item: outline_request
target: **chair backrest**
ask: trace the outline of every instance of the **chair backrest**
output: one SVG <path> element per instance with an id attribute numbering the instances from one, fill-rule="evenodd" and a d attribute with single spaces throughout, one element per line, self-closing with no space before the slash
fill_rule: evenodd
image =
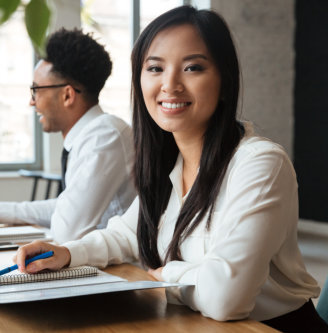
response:
<path id="1" fill-rule="evenodd" d="M 328 277 L 323 288 L 320 295 L 316 309 L 320 317 L 328 324 Z"/>
<path id="2" fill-rule="evenodd" d="M 39 179 L 42 179 L 47 181 L 47 185 L 45 193 L 44 199 L 48 199 L 49 197 L 52 182 L 56 182 L 57 184 L 57 196 L 61 193 L 62 189 L 61 184 L 61 176 L 56 174 L 48 173 L 41 171 L 33 171 L 22 169 L 18 171 L 19 175 L 23 177 L 29 177 L 33 179 L 34 180 L 33 185 L 31 196 L 31 201 L 35 200 L 38 184 Z"/>

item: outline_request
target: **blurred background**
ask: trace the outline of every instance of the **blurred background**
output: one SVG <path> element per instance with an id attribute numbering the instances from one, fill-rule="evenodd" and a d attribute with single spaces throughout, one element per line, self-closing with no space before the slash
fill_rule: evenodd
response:
<path id="1" fill-rule="evenodd" d="M 149 21 L 165 11 L 183 4 L 192 4 L 199 8 L 211 8 L 223 15 L 231 29 L 238 50 L 242 71 L 242 88 L 239 109 L 240 119 L 253 121 L 257 132 L 281 144 L 286 150 L 294 164 L 298 176 L 300 200 L 300 215 L 301 219 L 328 222 L 328 210 L 325 205 L 328 182 L 328 141 L 325 136 L 328 119 L 328 2 L 324 0 L 204 0 L 194 1 L 172 0 L 47 0 L 52 13 L 49 33 L 63 26 L 69 28 L 80 27 L 93 33 L 109 52 L 114 63 L 113 72 L 100 96 L 100 103 L 104 110 L 131 122 L 130 101 L 130 52 L 135 39 Z M 32 75 L 36 57 L 25 27 L 23 7 L 19 7 L 8 21 L 0 26 L 0 200 L 27 200 L 30 195 L 29 180 L 20 178 L 16 171 L 22 168 L 59 173 L 62 142 L 61 134 L 43 134 L 36 116 L 29 104 Z"/>

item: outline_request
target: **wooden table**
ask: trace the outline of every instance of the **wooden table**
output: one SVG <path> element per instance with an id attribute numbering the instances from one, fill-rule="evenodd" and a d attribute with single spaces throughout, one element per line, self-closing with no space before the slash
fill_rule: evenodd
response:
<path id="1" fill-rule="evenodd" d="M 83 332 L 87 333 L 118 332 L 154 332 L 158 333 L 162 332 L 169 333 L 173 332 L 190 333 L 196 332 L 207 333 L 249 333 L 268 333 L 277 331 L 265 325 L 255 321 L 247 320 L 232 322 L 220 322 L 204 317 L 185 306 L 167 304 L 164 289 L 153 289 L 149 290 L 130 291 L 46 301 L 0 305 L 0 332 L 10 333 L 15 332 Z M 129 264 L 107 267 L 105 271 L 122 277 L 132 281 L 153 279 L 143 270 Z M 12 264 L 11 259 L 16 251 L 6 251 L 0 253 L 1 268 Z"/>

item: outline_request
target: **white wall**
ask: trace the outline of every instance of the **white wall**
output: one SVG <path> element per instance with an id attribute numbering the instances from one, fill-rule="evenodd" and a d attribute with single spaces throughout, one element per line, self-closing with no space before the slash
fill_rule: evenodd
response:
<path id="1" fill-rule="evenodd" d="M 51 0 L 52 10 L 53 15 L 52 20 L 51 31 L 55 31 L 62 27 L 69 29 L 81 26 L 80 11 L 80 0 L 72 0 L 68 1 L 62 0 Z M 60 173 L 61 168 L 60 161 L 61 153 L 63 145 L 63 141 L 62 137 L 60 133 L 53 133 L 49 134 L 45 133 L 43 135 L 43 145 L 44 167 L 45 172 L 51 172 Z"/>
<path id="2" fill-rule="evenodd" d="M 281 144 L 292 159 L 293 131 L 293 93 L 294 71 L 294 52 L 293 48 L 295 23 L 294 14 L 294 0 L 211 0 L 211 7 L 224 17 L 232 31 L 237 46 L 243 75 L 243 90 L 242 117 L 254 122 L 259 133 Z"/>
<path id="3" fill-rule="evenodd" d="M 30 200 L 33 186 L 33 180 L 30 178 L 24 178 L 20 177 L 16 174 L 10 173 L 3 173 L 0 177 L 0 201 L 21 201 Z M 47 184 L 45 180 L 39 180 L 36 195 L 36 199 L 44 199 L 46 190 L 46 184 Z M 56 197 L 57 188 L 57 184 L 53 183 L 51 187 L 50 197 Z"/>

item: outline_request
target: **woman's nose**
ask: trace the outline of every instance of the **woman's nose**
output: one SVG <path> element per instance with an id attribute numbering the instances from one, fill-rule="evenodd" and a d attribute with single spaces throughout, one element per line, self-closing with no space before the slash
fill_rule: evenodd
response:
<path id="1" fill-rule="evenodd" d="M 168 93 L 180 93 L 184 91 L 184 85 L 182 82 L 181 78 L 175 73 L 169 73 L 166 75 L 164 75 L 162 84 L 161 88 L 162 92 Z"/>

